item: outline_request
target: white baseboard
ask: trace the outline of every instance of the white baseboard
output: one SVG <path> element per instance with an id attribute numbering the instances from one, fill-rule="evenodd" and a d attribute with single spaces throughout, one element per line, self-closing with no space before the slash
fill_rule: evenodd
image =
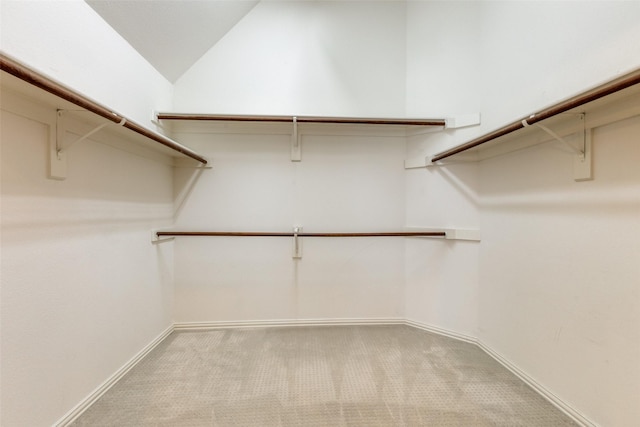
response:
<path id="1" fill-rule="evenodd" d="M 451 338 L 467 342 L 476 345 L 491 357 L 507 369 L 532 388 L 539 394 L 581 426 L 584 427 L 599 427 L 592 422 L 577 410 L 547 389 L 502 355 L 475 337 L 465 335 L 449 330 L 418 322 L 407 319 L 404 324 Z"/>
<path id="2" fill-rule="evenodd" d="M 592 422 L 569 404 L 550 391 L 502 355 L 480 341 L 476 343 L 482 350 L 523 381 L 527 384 L 543 397 L 581 426 L 584 427 L 598 427 L 598 425 Z"/>
<path id="3" fill-rule="evenodd" d="M 74 421 L 95 402 L 114 385 L 146 356 L 165 339 L 172 333 L 174 329 L 173 325 L 165 330 L 150 343 L 139 352 L 122 367 L 112 375 L 103 383 L 99 386 L 78 404 L 53 425 L 55 427 L 66 427 Z"/>
<path id="4" fill-rule="evenodd" d="M 502 355 L 495 351 L 475 337 L 458 333 L 454 331 L 403 318 L 345 318 L 343 319 L 297 319 L 234 321 L 184 322 L 177 322 L 162 333 L 101 385 L 57 422 L 53 427 L 65 427 L 77 418 L 158 345 L 174 331 L 200 331 L 233 328 L 286 327 L 324 326 L 393 325 L 405 325 L 476 345 L 491 357 L 531 387 L 538 393 L 577 423 L 583 427 L 599 427 L 592 422 L 577 410 L 547 389 Z"/>
<path id="5" fill-rule="evenodd" d="M 463 334 L 458 333 L 454 331 L 434 326 L 411 320 L 405 319 L 403 323 L 406 325 L 447 337 L 477 345 L 479 343 L 475 337 Z"/>
<path id="6" fill-rule="evenodd" d="M 360 325 L 384 325 L 403 324 L 406 322 L 401 318 L 341 318 L 337 319 L 291 319 L 269 320 L 233 321 L 190 322 L 178 322 L 174 324 L 175 331 L 185 331 L 208 330 L 230 328 L 280 327 L 326 326 L 335 325 L 355 326 Z"/>

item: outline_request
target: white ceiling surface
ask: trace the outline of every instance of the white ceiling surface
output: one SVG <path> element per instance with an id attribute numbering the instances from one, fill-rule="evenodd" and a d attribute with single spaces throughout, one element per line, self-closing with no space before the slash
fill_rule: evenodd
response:
<path id="1" fill-rule="evenodd" d="M 257 4 L 260 0 L 85 0 L 97 13 L 167 79 L 173 83 L 213 46 Z"/>

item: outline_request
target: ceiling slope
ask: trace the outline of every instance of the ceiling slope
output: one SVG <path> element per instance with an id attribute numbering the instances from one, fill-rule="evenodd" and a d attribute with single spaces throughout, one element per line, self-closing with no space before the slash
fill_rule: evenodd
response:
<path id="1" fill-rule="evenodd" d="M 196 0 L 84 0 L 93 9 L 163 75 L 173 83 L 249 12 L 260 1 L 256 0 L 216 0 L 210 1 Z"/>

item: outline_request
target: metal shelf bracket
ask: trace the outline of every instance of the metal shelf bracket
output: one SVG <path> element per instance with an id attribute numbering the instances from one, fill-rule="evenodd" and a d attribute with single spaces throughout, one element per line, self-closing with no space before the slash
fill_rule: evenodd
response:
<path id="1" fill-rule="evenodd" d="M 585 113 L 581 113 L 576 115 L 582 124 L 581 130 L 575 134 L 578 141 L 578 148 L 576 146 L 547 127 L 539 123 L 532 124 L 536 126 L 573 151 L 575 155 L 574 160 L 574 181 L 584 181 L 593 179 L 591 167 L 592 162 L 591 153 L 591 129 L 586 129 Z M 526 119 L 521 121 L 524 127 L 531 126 Z"/>
<path id="2" fill-rule="evenodd" d="M 90 131 L 69 143 L 65 143 L 67 134 L 66 122 L 65 118 L 67 111 L 58 109 L 56 113 L 56 140 L 51 142 L 50 153 L 50 178 L 54 179 L 63 180 L 67 178 L 67 160 L 66 153 L 73 145 L 85 140 L 105 127 L 113 122 L 108 121 L 97 126 Z M 126 119 L 124 117 L 117 125 L 122 126 L 126 123 Z"/>

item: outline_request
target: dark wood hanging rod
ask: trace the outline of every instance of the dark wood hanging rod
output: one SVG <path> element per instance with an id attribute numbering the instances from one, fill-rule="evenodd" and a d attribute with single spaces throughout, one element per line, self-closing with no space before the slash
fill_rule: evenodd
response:
<path id="1" fill-rule="evenodd" d="M 287 232 L 233 232 L 229 231 L 217 232 L 193 231 L 159 231 L 155 234 L 159 237 L 176 237 L 180 236 L 195 237 L 221 237 L 225 236 L 238 237 L 295 237 L 296 235 L 299 237 L 446 237 L 446 232 L 373 232 L 351 233 L 311 233 L 303 232 L 299 233 Z"/>
<path id="2" fill-rule="evenodd" d="M 588 103 L 620 91 L 640 83 L 640 69 L 590 90 L 545 109 L 532 114 L 470 141 L 437 154 L 432 157 L 431 161 L 436 162 L 486 143 L 493 140 L 506 135 L 554 116 L 582 106 Z"/>
<path id="3" fill-rule="evenodd" d="M 301 116 L 250 115 L 199 114 L 177 113 L 157 113 L 158 120 L 177 120 L 200 121 L 226 121 L 249 122 L 271 122 L 292 123 L 294 122 L 301 123 L 355 124 L 390 125 L 419 126 L 446 126 L 446 119 L 416 119 L 384 118 L 365 118 L 343 117 Z"/>
<path id="4" fill-rule="evenodd" d="M 158 133 L 154 132 L 135 122 L 123 116 L 58 82 L 34 70 L 14 59 L 0 52 L 0 69 L 5 72 L 14 76 L 30 84 L 82 108 L 92 112 L 116 124 L 120 124 L 134 132 L 206 165 L 208 160 L 186 147 Z"/>

